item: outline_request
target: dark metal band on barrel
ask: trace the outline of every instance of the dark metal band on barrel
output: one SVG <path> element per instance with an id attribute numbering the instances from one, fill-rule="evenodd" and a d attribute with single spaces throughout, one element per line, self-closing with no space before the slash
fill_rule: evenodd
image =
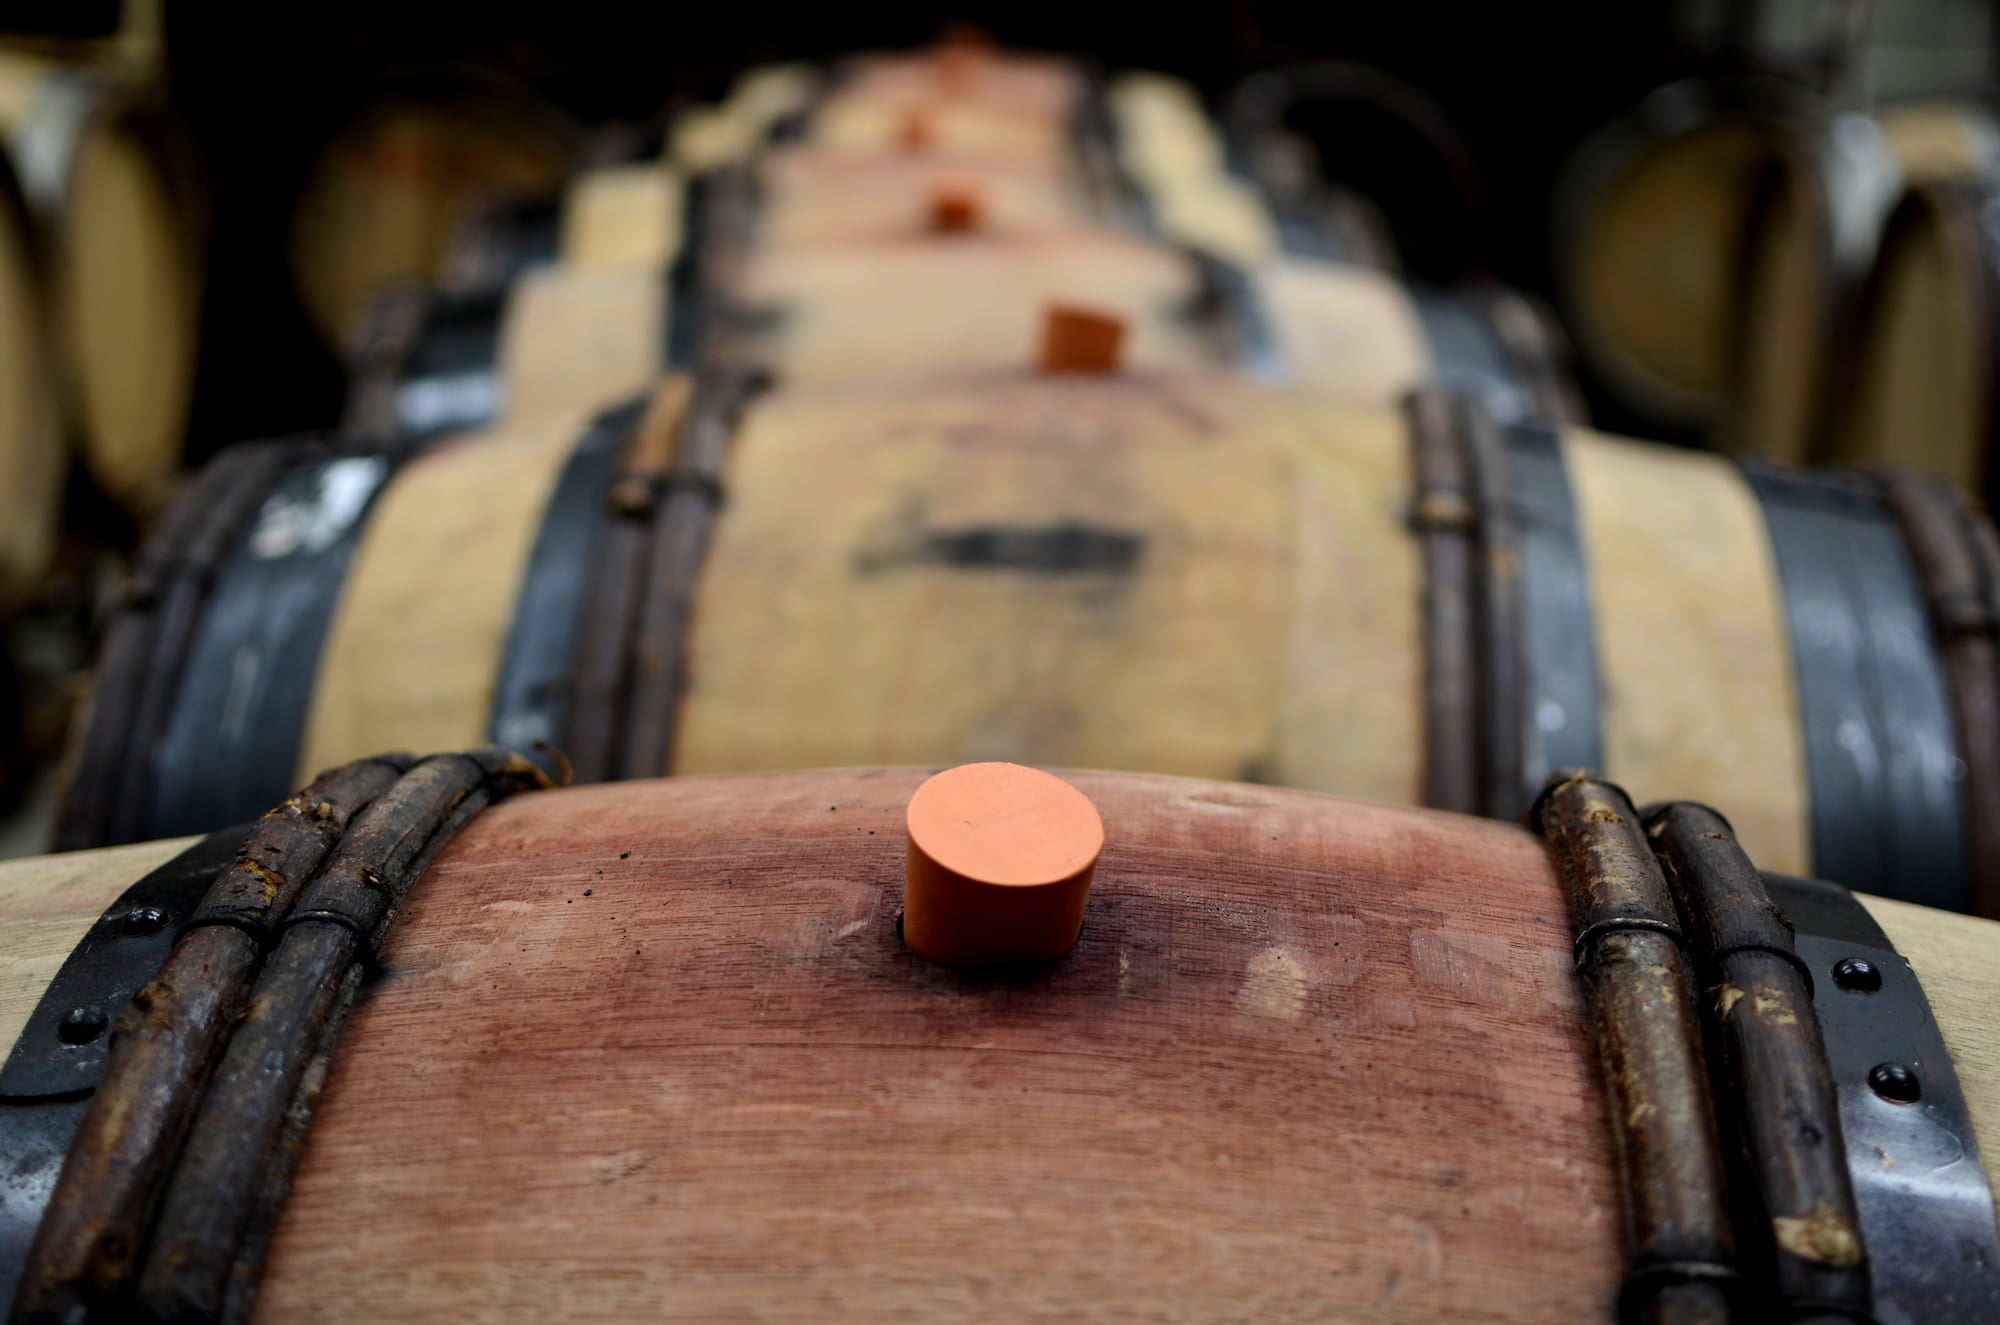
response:
<path id="1" fill-rule="evenodd" d="M 56 848 L 68 850 L 139 840 L 151 798 L 153 747 L 166 721 L 196 629 L 216 574 L 279 476 L 313 447 L 309 442 L 233 447 L 219 454 L 174 502 L 138 560 L 124 607 L 109 625 L 99 662 L 93 700 L 67 795 L 58 815 Z"/>
<path id="2" fill-rule="evenodd" d="M 1733 1133 L 1740 1164 L 1738 1228 L 1744 1255 L 1769 1264 L 1769 1286 L 1785 1319 L 1872 1320 L 1870 1281 L 1835 1085 L 1813 1000 L 1811 973 L 1795 952 L 1792 927 L 1720 815 L 1705 806 L 1682 802 L 1649 809 L 1646 829 L 1688 928 L 1704 988 L 1712 992 L 1707 1014 L 1720 1059 L 1718 1070 L 1725 1127 Z"/>
<path id="3" fill-rule="evenodd" d="M 539 769 L 512 752 L 491 748 L 415 761 L 400 755 L 364 760 L 324 774 L 257 823 L 231 866 L 210 889 L 162 967 L 118 1018 L 102 1075 L 70 1149 L 27 1260 L 13 1309 L 16 1322 L 148 1318 L 182 1320 L 242 1319 L 252 1303 L 270 1222 L 289 1184 L 319 1084 L 366 967 L 408 890 L 447 841 L 481 809 L 515 791 L 550 785 Z"/>
<path id="4" fill-rule="evenodd" d="M 1973 910 L 2000 919 L 2000 547 L 1991 524 L 1947 483 L 1902 466 L 1880 470 L 1878 478 L 1917 569 L 1951 693 L 1964 775 L 1960 787 L 1967 838 Z"/>
<path id="5" fill-rule="evenodd" d="M 698 574 L 716 513 L 725 496 L 723 475 L 729 444 L 744 406 L 766 383 L 765 371 L 747 358 L 739 332 L 745 315 L 735 298 L 758 202 L 749 172 L 734 168 L 705 176 L 690 216 L 689 240 L 676 267 L 674 304 L 699 310 L 699 317 L 676 322 L 673 366 L 695 372 L 697 385 L 681 420 L 671 462 L 627 464 L 606 493 L 609 516 L 598 522 L 590 556 L 592 569 L 574 660 L 575 690 L 561 738 L 580 783 L 659 775 L 669 770 L 683 680 L 686 626 Z"/>
<path id="6" fill-rule="evenodd" d="M 1571 375 L 1563 338 L 1542 309 L 1519 292 L 1497 284 L 1465 286 L 1462 296 L 1479 308 L 1504 351 L 1522 396 L 1530 402 L 1536 419 L 1551 426 L 1580 425 L 1588 418 Z"/>
<path id="7" fill-rule="evenodd" d="M 1585 988 L 1625 1194 L 1628 1273 L 1620 1304 L 1623 1319 L 1673 1325 L 1728 1321 L 1735 1270 L 1735 1239 L 1727 1202 L 1723 1159 L 1711 1106 L 1692 973 L 1672 896 L 1630 801 L 1621 789 L 1585 773 L 1553 777 L 1530 813 L 1530 822 L 1547 839 L 1569 901 L 1577 970 Z"/>
<path id="8" fill-rule="evenodd" d="M 1239 264 L 1197 248 L 1189 247 L 1183 251 L 1196 272 L 1197 286 L 1191 316 L 1215 347 L 1218 358 L 1251 375 L 1268 379 L 1278 377 L 1283 369 L 1283 349 L 1279 345 L 1257 282 Z"/>
<path id="9" fill-rule="evenodd" d="M 1812 858 L 1817 872 L 1834 874 L 1847 886 L 1943 909 L 1965 910 L 1970 894 L 1957 729 L 1945 664 L 1926 615 L 1921 578 L 1897 521 L 1876 484 L 1853 472 L 1792 470 L 1747 456 L 1737 462 L 1759 505 L 1774 558 L 1788 632 L 1808 783 Z"/>
<path id="10" fill-rule="evenodd" d="M 1472 397 L 1428 386 L 1411 394 L 1405 406 L 1411 430 L 1416 487 L 1412 518 L 1421 547 L 1425 578 L 1425 804 L 1461 812 L 1509 817 L 1520 810 L 1522 647 L 1519 578 L 1504 440 L 1490 418 Z"/>
<path id="11" fill-rule="evenodd" d="M 661 496 L 646 555 L 640 600 L 634 618 L 624 709 L 624 737 L 616 775 L 625 779 L 659 776 L 670 772 L 684 682 L 687 631 L 699 573 L 723 494 L 722 471 L 743 409 L 762 385 L 761 377 L 723 373 L 707 375 L 697 384 L 677 450 L 675 468 L 661 478 Z"/>
<path id="12" fill-rule="evenodd" d="M 1125 165 L 1117 124 L 1109 108 L 1107 79 L 1101 68 L 1090 68 L 1084 76 L 1071 124 L 1071 143 L 1085 188 L 1095 211 L 1109 223 L 1155 239 L 1161 234 L 1154 202 Z"/>

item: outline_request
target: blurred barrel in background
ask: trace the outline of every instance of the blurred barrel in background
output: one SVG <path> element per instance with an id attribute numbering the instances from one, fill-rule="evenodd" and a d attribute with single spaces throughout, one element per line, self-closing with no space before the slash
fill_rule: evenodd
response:
<path id="1" fill-rule="evenodd" d="M 1794 460 L 1875 454 L 1910 460 L 1962 478 L 1977 478 L 1958 464 L 1939 468 L 1924 448 L 1957 444 L 1964 434 L 1912 416 L 1904 447 L 1858 448 L 1843 445 L 1839 438 L 1857 423 L 1841 379 L 1857 351 L 1855 343 L 1882 333 L 1885 305 L 1856 303 L 1884 238 L 1884 222 L 1902 190 L 1980 177 L 2000 167 L 2000 126 L 1983 102 L 1910 103 L 1793 126 L 1775 138 L 1772 158 L 1752 185 L 1739 296 L 1743 312 L 1733 351 L 1737 376 L 1727 432 L 1730 442 Z M 1907 228 L 1883 252 L 1884 263 L 1900 262 L 1893 251 L 1912 243 Z"/>
<path id="2" fill-rule="evenodd" d="M 14 172 L 0 159 L 0 616 L 21 605 L 42 582 L 54 555 L 62 513 L 63 478 L 69 463 L 51 357 L 50 318 L 37 259 L 39 250 L 31 218 Z"/>
<path id="3" fill-rule="evenodd" d="M 1411 288 L 1374 266 L 1286 252 L 1292 239 L 1311 254 L 1330 251 L 1308 236 L 1342 234 L 1299 219 L 1282 236 L 1256 192 L 1229 193 L 1277 247 L 1250 261 L 1211 235 L 1161 236 L 1094 187 L 1098 121 L 998 152 L 981 144 L 978 117 L 936 118 L 936 106 L 902 101 L 900 122 L 853 81 L 834 85 L 791 141 L 771 145 L 747 177 L 716 170 L 690 179 L 655 161 L 580 174 L 558 208 L 516 207 L 487 212 L 459 246 L 477 257 L 449 264 L 471 274 L 414 308 L 405 297 L 382 311 L 364 376 L 365 427 L 421 436 L 541 413 L 603 404 L 638 389 L 664 366 L 685 366 L 691 327 L 710 314 L 739 323 L 750 353 L 776 378 L 795 384 L 865 374 L 1018 365 L 1031 356 L 1044 306 L 1055 300 L 1095 307 L 1127 319 L 1132 363 L 1228 363 L 1265 377 L 1312 386 L 1352 400 L 1387 403 L 1433 376 L 1480 391 L 1504 418 L 1580 418 L 1559 335 L 1533 303 L 1493 283 Z M 725 307 L 704 311 L 693 291 L 693 244 L 740 252 Z M 934 122 L 973 136 L 970 148 L 906 141 L 895 125 Z M 1221 169 L 1214 143 L 1202 158 Z M 909 98 L 901 75 L 888 85 Z"/>
<path id="4" fill-rule="evenodd" d="M 2000 469 L 1993 460 L 2000 433 L 2000 237 L 2000 182 L 1990 172 L 1985 178 L 1936 181 L 1913 189 L 1903 199 L 1884 232 L 1879 256 L 1851 331 L 1853 337 L 1833 409 L 1832 436 L 1839 455 L 1858 460 L 1901 460 L 1950 478 L 1994 504 L 2000 497 Z"/>
<path id="5" fill-rule="evenodd" d="M 1791 83 L 1690 81 L 1663 88 L 1588 142 L 1572 164 L 1557 211 L 1557 272 L 1579 354 L 1623 407 L 1663 430 L 1802 463 L 1839 454 L 1838 380 L 1875 315 L 1857 305 L 1892 206 L 1906 188 L 1979 177 L 2000 165 L 2000 129 L 1989 106 L 1980 100 L 1920 101 L 1851 111 Z"/>
<path id="6" fill-rule="evenodd" d="M 1868 890 L 1963 910 L 1990 896 L 1968 844 L 1962 731 L 1924 587 L 1895 513 L 1868 479 L 1761 467 L 1520 421 L 1497 427 L 1471 401 L 1403 416 L 1207 370 L 1136 369 L 1107 379 L 990 368 L 892 382 L 781 387 L 745 408 L 679 380 L 607 414 L 505 426 L 404 457 L 313 448 L 240 452 L 211 468 L 148 556 L 163 578 L 114 627 L 76 764 L 62 840 L 72 846 L 187 831 L 242 817 L 310 771 L 378 745 L 554 741 L 588 779 L 820 764 L 1008 759 L 1266 781 L 1513 817 L 1549 768 L 1578 764 L 1719 802 L 1771 868 L 1828 873 Z"/>
<path id="7" fill-rule="evenodd" d="M 756 66 L 736 76 L 725 96 L 715 104 L 690 108 L 677 118 L 668 135 L 666 155 L 675 167 L 689 174 L 696 174 L 740 161 L 762 147 L 779 125 L 802 112 L 820 85 L 821 74 L 809 65 L 793 63 Z"/>
<path id="8" fill-rule="evenodd" d="M 579 132 L 561 113 L 526 90 L 501 80 L 455 72 L 404 74 L 368 91 L 326 145 L 296 204 L 293 226 L 293 273 L 310 320 L 330 345 L 347 347 L 368 304 L 385 288 L 402 283 L 435 281 L 443 276 L 451 240 L 480 204 L 494 198 L 554 198 L 574 160 Z"/>
<path id="9" fill-rule="evenodd" d="M 1731 388 L 1743 236 L 1755 182 L 1774 154 L 1785 127 L 1816 122 L 1818 101 L 1790 85 L 1772 82 L 1732 84 L 1693 80 L 1661 88 L 1585 142 L 1568 170 L 1556 202 L 1553 239 L 1560 304 L 1580 357 L 1623 407 L 1655 429 L 1710 434 L 1725 420 Z"/>
<path id="10" fill-rule="evenodd" d="M 154 510 L 167 498 L 181 463 L 194 380 L 200 316 L 200 209 L 192 164 L 157 91 L 78 67 L 0 50 L 0 132 L 33 228 L 56 377 L 63 387 L 68 424 L 97 483 L 118 502 L 141 513 Z"/>

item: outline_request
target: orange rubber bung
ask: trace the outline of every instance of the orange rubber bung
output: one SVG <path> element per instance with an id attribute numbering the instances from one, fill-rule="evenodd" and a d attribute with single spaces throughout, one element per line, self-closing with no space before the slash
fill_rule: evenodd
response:
<path id="1" fill-rule="evenodd" d="M 1039 362 L 1041 371 L 1050 374 L 1112 374 L 1120 370 L 1125 329 L 1125 321 L 1120 316 L 1074 305 L 1053 302 L 1045 309 Z"/>
<path id="2" fill-rule="evenodd" d="M 1080 934 L 1086 901 L 1104 838 L 1103 822 L 1088 796 L 1050 773 L 1010 763 L 990 762 L 958 766 L 930 777 L 912 796 L 906 814 L 908 835 L 903 926 L 905 944 L 921 957 L 956 966 L 991 966 L 1052 961 L 1071 950 Z"/>
<path id="3" fill-rule="evenodd" d="M 934 234 L 962 234 L 975 230 L 982 220 L 983 200 L 978 185 L 968 181 L 950 181 L 936 184 L 931 191 L 929 211 L 929 227 Z"/>

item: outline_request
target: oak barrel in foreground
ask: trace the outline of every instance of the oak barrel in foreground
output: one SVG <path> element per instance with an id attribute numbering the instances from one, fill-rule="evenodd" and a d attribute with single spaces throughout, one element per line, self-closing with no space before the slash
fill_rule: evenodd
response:
<path id="1" fill-rule="evenodd" d="M 921 770 L 866 770 L 684 778 L 535 794 L 493 808 L 464 828 L 412 891 L 337 1052 L 269 1256 L 257 1310 L 267 1320 L 722 1318 L 745 1313 L 830 1320 L 1033 1319 L 1099 1314 L 1209 1320 L 1537 1321 L 1609 1318 L 1622 1273 L 1620 1184 L 1572 953 L 1565 889 L 1545 843 L 1511 825 L 1264 787 L 1124 774 L 1067 774 L 1099 807 L 1107 835 L 1080 947 L 1053 967 L 982 978 L 919 962 L 897 939 L 904 810 Z M 1992 923 L 1864 898 L 1926 988 L 1977 1127 L 2000 1135 L 2000 1074 L 1990 1023 L 2000 931 Z M 0 997 L 11 1034 L 71 946 L 119 891 L 182 844 L 164 843 L 0 866 L 8 978 Z"/>

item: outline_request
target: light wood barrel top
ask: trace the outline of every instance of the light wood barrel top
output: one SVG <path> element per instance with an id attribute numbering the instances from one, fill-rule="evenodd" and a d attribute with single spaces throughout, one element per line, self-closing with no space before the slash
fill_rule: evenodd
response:
<path id="1" fill-rule="evenodd" d="M 1036 360 L 1045 310 L 1055 301 L 1121 316 L 1127 324 L 1126 363 L 1156 367 L 1210 364 L 1216 357 L 1191 315 L 1197 289 L 1196 272 L 1180 254 L 1114 231 L 1079 229 L 1052 236 L 1018 238 L 980 233 L 822 250 L 758 251 L 749 262 L 745 294 L 776 314 L 760 349 L 788 385 L 839 381 L 861 376 L 1024 366 Z"/>
<path id="2" fill-rule="evenodd" d="M 924 239 L 930 236 L 930 206 L 938 190 L 968 188 L 980 209 L 976 230 L 1007 235 L 1036 234 L 1078 226 L 1089 221 L 1090 208 L 1072 171 L 1061 165 L 890 151 L 827 151 L 806 147 L 772 152 L 759 165 L 765 203 L 758 222 L 757 247 L 771 249 Z"/>
<path id="3" fill-rule="evenodd" d="M 1732 463 L 1713 454 L 1628 442 L 1578 430 L 1564 444 L 1593 592 L 1594 624 L 1603 701 L 1603 756 L 1607 771 L 1652 799 L 1692 798 L 1724 806 L 1747 851 L 1765 868 L 1796 874 L 1811 873 L 1810 808 L 1791 633 L 1764 516 L 1755 496 Z"/>
<path id="4" fill-rule="evenodd" d="M 347 573 L 322 652 L 299 756 L 300 785 L 321 769 L 390 748 L 462 748 L 483 743 L 525 568 L 551 491 L 589 416 L 572 415 L 501 427 L 442 446 L 404 465 L 385 489 Z"/>
<path id="5" fill-rule="evenodd" d="M 695 771 L 793 767 L 858 759 L 1074 763 L 1231 777 L 1414 799 L 1419 789 L 1422 660 L 1418 550 L 1400 524 L 1408 492 L 1408 444 L 1398 415 L 1349 411 L 1312 397 L 1278 397 L 1224 376 L 1133 374 L 1094 381 L 1002 372 L 960 376 L 893 393 L 834 388 L 776 393 L 752 408 L 734 453 L 730 492 L 699 582 L 676 768 Z"/>

